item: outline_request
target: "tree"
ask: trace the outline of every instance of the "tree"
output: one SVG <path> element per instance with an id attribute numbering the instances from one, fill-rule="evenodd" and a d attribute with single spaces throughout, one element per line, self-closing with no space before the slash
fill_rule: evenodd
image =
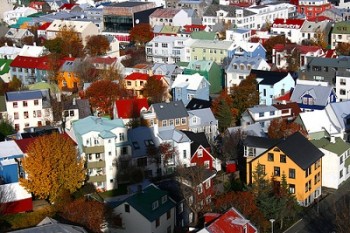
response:
<path id="1" fill-rule="evenodd" d="M 6 119 L 2 119 L 0 122 L 0 141 L 4 141 L 7 136 L 15 133 L 15 130 L 12 125 L 11 122 L 10 122 Z"/>
<path id="2" fill-rule="evenodd" d="M 8 84 L 8 91 L 17 91 L 21 89 L 22 85 L 22 83 L 20 79 L 18 79 L 15 75 Z"/>
<path id="3" fill-rule="evenodd" d="M 9 46 L 13 46 L 13 44 L 14 44 L 12 40 L 4 36 L 0 37 L 0 47 L 2 47 L 6 44 L 5 43 Z"/>
<path id="4" fill-rule="evenodd" d="M 119 98 L 119 84 L 116 83 L 109 80 L 98 80 L 100 81 L 93 82 L 85 92 L 85 97 L 88 98 L 92 107 L 95 108 L 103 114 L 101 115 L 109 115 L 112 119 L 113 117 L 113 105 L 115 101 Z"/>
<path id="5" fill-rule="evenodd" d="M 55 37 L 57 38 L 46 40 L 44 41 L 44 45 L 51 53 L 56 54 L 60 54 L 62 53 L 63 43 L 64 45 L 64 40 L 62 38 L 58 37 Z"/>
<path id="6" fill-rule="evenodd" d="M 338 55 L 349 56 L 350 54 L 350 43 L 340 42 L 336 47 L 336 51 Z"/>
<path id="7" fill-rule="evenodd" d="M 257 89 L 257 85 L 256 76 L 252 74 L 246 77 L 246 79 L 242 80 L 240 84 L 231 88 L 231 93 L 233 102 L 232 104 L 233 108 L 237 109 L 237 119 L 239 119 L 241 115 L 246 109 L 254 106 L 258 104 L 259 102 L 259 93 Z"/>
<path id="8" fill-rule="evenodd" d="M 28 146 L 28 154 L 22 161 L 23 168 L 28 177 L 20 179 L 20 184 L 27 190 L 39 198 L 44 199 L 48 198 L 52 204 L 55 202 L 61 191 L 67 190 L 72 193 L 82 186 L 85 179 L 85 175 L 84 162 L 82 158 L 77 157 L 77 151 L 73 142 L 69 139 L 59 134 L 54 133 L 54 134 L 37 137 L 34 142 Z"/>
<path id="9" fill-rule="evenodd" d="M 149 77 L 145 85 L 144 86 L 144 96 L 146 96 L 151 104 L 155 103 L 159 103 L 164 101 L 167 97 L 167 88 L 163 81 L 155 76 L 150 76 L 152 77 Z"/>
<path id="10" fill-rule="evenodd" d="M 306 138 L 307 136 L 307 132 L 298 124 L 294 122 L 288 122 L 288 120 L 287 119 L 279 118 L 275 118 L 277 119 L 273 119 L 270 124 L 268 130 L 268 134 L 269 138 L 278 139 L 285 138 L 295 133 L 295 132 L 299 132 L 303 134 Z"/>
<path id="11" fill-rule="evenodd" d="M 285 35 L 277 35 L 279 36 L 274 36 L 267 39 L 263 45 L 266 50 L 266 57 L 267 61 L 272 61 L 272 53 L 273 47 L 277 44 L 281 44 L 285 45 L 286 43 L 290 43 L 289 39 L 286 38 Z"/>
<path id="12" fill-rule="evenodd" d="M 166 175 L 168 171 L 168 166 L 170 161 L 171 161 L 176 164 L 176 160 L 179 154 L 177 149 L 169 142 L 162 142 L 161 144 L 160 142 L 159 149 L 160 155 L 164 165 Z"/>
<path id="13" fill-rule="evenodd" d="M 27 36 L 21 39 L 21 44 L 24 45 L 33 45 L 35 41 L 34 42 L 34 37 L 32 36 Z"/>
<path id="14" fill-rule="evenodd" d="M 319 46 L 323 49 L 326 49 L 328 47 L 328 43 L 327 36 L 324 32 L 318 29 L 315 34 L 315 38 L 313 38 L 315 42 L 315 44 Z"/>
<path id="15" fill-rule="evenodd" d="M 91 56 L 98 56 L 105 55 L 106 53 L 110 48 L 110 44 L 106 36 L 102 35 L 94 35 L 89 37 L 88 36 L 86 45 L 84 49 L 86 54 L 90 55 Z"/>
<path id="16" fill-rule="evenodd" d="M 241 152 L 242 141 L 246 135 L 246 133 L 240 129 L 234 132 L 225 131 L 223 139 L 222 149 L 223 161 L 233 160 L 237 160 L 239 156 L 240 150 Z"/>
<path id="17" fill-rule="evenodd" d="M 296 46 L 292 51 L 290 55 L 287 57 L 288 71 L 293 72 L 295 72 L 299 70 L 300 68 L 300 59 L 301 53 L 300 51 Z"/>
<path id="18" fill-rule="evenodd" d="M 152 28 L 149 23 L 143 23 L 135 25 L 129 32 L 130 36 L 130 40 L 135 43 L 135 44 L 140 45 L 143 47 L 146 43 L 152 40 L 154 36 Z"/>
<path id="19" fill-rule="evenodd" d="M 218 120 L 219 122 L 219 131 L 223 133 L 226 129 L 232 125 L 235 119 L 236 115 L 236 111 L 233 107 L 233 101 L 230 95 L 227 94 L 227 90 L 223 89 L 220 93 L 218 97 L 213 100 L 211 108 L 213 112 L 213 113 Z"/>
<path id="20" fill-rule="evenodd" d="M 98 77 L 97 76 L 97 72 L 95 68 L 90 59 L 86 58 L 84 59 L 80 59 L 76 66 L 74 68 L 74 72 L 79 79 L 81 84 L 80 89 L 82 89 L 82 85 L 85 83 L 88 83 L 92 82 L 97 81 Z"/>

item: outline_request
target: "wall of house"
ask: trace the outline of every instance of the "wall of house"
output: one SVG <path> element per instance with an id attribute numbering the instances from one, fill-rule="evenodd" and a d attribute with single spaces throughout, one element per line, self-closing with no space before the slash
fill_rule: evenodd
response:
<path id="1" fill-rule="evenodd" d="M 59 74 L 60 78 L 59 83 L 58 81 L 58 86 L 61 90 L 65 87 L 70 89 L 77 88 L 80 81 L 78 77 L 76 76 L 74 72 L 68 72 L 64 71 Z"/>
<path id="2" fill-rule="evenodd" d="M 192 24 L 192 20 L 190 16 L 189 18 L 188 15 L 184 10 L 182 10 L 176 14 L 173 18 L 173 26 L 181 26 L 190 25 Z"/>

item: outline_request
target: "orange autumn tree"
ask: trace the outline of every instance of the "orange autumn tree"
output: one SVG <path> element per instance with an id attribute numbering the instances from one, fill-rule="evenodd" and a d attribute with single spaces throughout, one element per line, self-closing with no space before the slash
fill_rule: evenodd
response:
<path id="1" fill-rule="evenodd" d="M 93 57 L 94 56 L 98 56 L 105 55 L 110 48 L 110 44 L 106 36 L 102 35 L 95 35 L 88 37 L 88 39 L 86 45 L 84 49 L 86 54 L 87 54 Z"/>
<path id="2" fill-rule="evenodd" d="M 72 140 L 56 133 L 39 137 L 33 143 L 28 146 L 28 152 L 22 161 L 23 168 L 27 175 L 26 177 L 20 179 L 20 183 L 27 191 L 34 193 L 35 196 L 41 199 L 48 199 L 52 204 L 59 197 L 62 191 L 67 190 L 72 193 L 82 186 L 85 179 L 85 172 L 83 159 L 77 157 L 77 151 Z"/>
<path id="3" fill-rule="evenodd" d="M 149 77 L 145 85 L 144 86 L 144 94 L 148 99 L 148 100 L 151 104 L 155 103 L 159 103 L 164 101 L 167 97 L 167 88 L 166 86 L 160 78 L 159 80 L 156 76 L 152 76 L 150 77 Z"/>
<path id="4" fill-rule="evenodd" d="M 130 40 L 136 44 L 139 45 L 143 46 L 148 42 L 152 40 L 154 36 L 153 31 L 149 23 L 142 23 L 134 26 L 130 31 Z"/>
<path id="5" fill-rule="evenodd" d="M 95 108 L 103 114 L 101 115 L 109 115 L 112 119 L 113 115 L 113 104 L 119 97 L 119 88 L 120 90 L 119 84 L 109 80 L 98 80 L 100 81 L 93 82 L 88 88 L 85 93 L 85 97 L 88 98 L 92 107 Z"/>
<path id="6" fill-rule="evenodd" d="M 306 138 L 307 136 L 307 132 L 298 124 L 294 122 L 289 122 L 285 119 L 281 118 L 277 118 L 272 120 L 268 129 L 268 134 L 269 138 L 278 139 L 285 138 L 295 133 L 295 132 L 299 132 L 303 134 Z"/>

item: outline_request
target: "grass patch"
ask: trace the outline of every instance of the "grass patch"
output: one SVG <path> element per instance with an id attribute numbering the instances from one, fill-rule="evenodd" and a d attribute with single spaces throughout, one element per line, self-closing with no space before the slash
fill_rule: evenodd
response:
<path id="1" fill-rule="evenodd" d="M 119 184 L 117 189 L 110 190 L 102 193 L 99 193 L 100 196 L 104 198 L 112 197 L 116 196 L 123 195 L 127 194 L 127 184 Z"/>

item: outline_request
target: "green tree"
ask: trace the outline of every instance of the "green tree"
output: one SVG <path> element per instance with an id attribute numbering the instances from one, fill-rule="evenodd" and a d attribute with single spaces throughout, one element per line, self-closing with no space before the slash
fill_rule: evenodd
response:
<path id="1" fill-rule="evenodd" d="M 7 136 L 15 133 L 15 130 L 12 125 L 7 119 L 4 119 L 0 121 L 0 141 L 4 141 L 6 137 Z"/>
<path id="2" fill-rule="evenodd" d="M 77 156 L 77 150 L 72 140 L 60 134 L 54 134 L 37 137 L 34 142 L 28 146 L 28 151 L 27 156 L 23 158 L 22 163 L 23 168 L 28 177 L 20 179 L 20 184 L 27 190 L 39 198 L 44 199 L 48 199 L 53 204 L 63 191 L 67 190 L 72 193 L 82 186 L 86 176 L 86 172 L 84 166 L 84 160 Z"/>
<path id="3" fill-rule="evenodd" d="M 236 118 L 236 109 L 233 108 L 233 102 L 232 97 L 228 94 L 226 89 L 225 89 L 220 92 L 220 93 L 218 97 L 213 100 L 211 107 L 211 109 L 216 118 L 218 119 L 219 123 L 219 132 L 223 132 L 229 127 L 233 124 Z"/>

